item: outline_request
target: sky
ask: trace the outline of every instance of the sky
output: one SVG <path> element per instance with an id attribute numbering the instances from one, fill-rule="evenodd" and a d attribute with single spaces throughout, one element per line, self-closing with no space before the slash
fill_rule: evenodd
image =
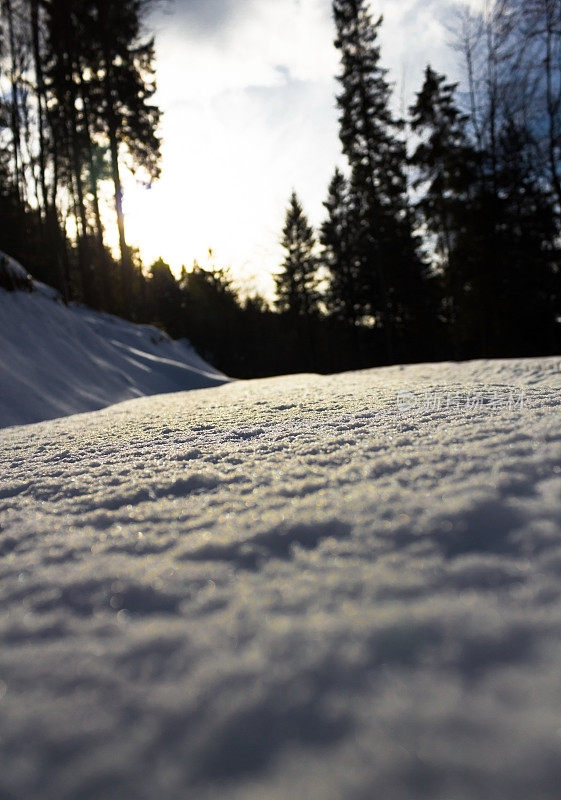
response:
<path id="1" fill-rule="evenodd" d="M 177 273 L 183 263 L 189 268 L 196 258 L 203 266 L 209 264 L 208 251 L 212 247 L 215 265 L 229 268 L 243 292 L 272 295 L 273 277 L 283 259 L 279 239 L 289 195 L 295 189 L 312 224 L 318 226 L 323 218 L 323 203 L 335 165 L 345 166 L 340 151 L 336 106 L 338 53 L 333 45 L 334 33 L 330 0 L 162 0 L 149 22 L 156 32 L 158 93 L 156 99 L 164 113 L 162 177 L 149 191 L 129 178 L 126 199 L 129 243 L 139 247 L 147 265 L 161 255 Z M 372 15 L 385 14 L 382 32 L 382 60 L 394 82 L 396 107 L 405 107 L 421 84 L 426 63 L 456 79 L 460 76 L 459 55 L 451 48 L 454 0 L 372 0 Z"/>

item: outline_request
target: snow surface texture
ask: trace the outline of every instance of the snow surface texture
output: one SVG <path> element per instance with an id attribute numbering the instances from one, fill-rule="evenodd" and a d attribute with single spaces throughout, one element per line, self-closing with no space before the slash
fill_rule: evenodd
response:
<path id="1" fill-rule="evenodd" d="M 98 409 L 129 398 L 219 385 L 228 379 L 199 357 L 187 341 L 173 341 L 156 328 L 131 324 L 118 318 L 76 305 L 65 306 L 48 287 L 35 283 L 34 293 L 0 291 L 0 427 L 37 422 L 74 413 Z"/>
<path id="2" fill-rule="evenodd" d="M 225 385 L 220 388 L 130 401 L 103 411 L 0 432 L 0 797 L 30 800 L 168 800 L 219 798 L 242 800 L 557 800 L 561 783 L 561 434 L 559 361 L 555 359 L 392 368 L 326 378 L 304 376 Z"/>

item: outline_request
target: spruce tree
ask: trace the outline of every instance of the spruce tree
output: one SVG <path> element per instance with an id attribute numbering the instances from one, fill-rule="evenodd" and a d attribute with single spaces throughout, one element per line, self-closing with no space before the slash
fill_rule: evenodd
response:
<path id="1" fill-rule="evenodd" d="M 417 171 L 416 187 L 420 195 L 417 208 L 428 237 L 432 237 L 435 270 L 441 281 L 441 310 L 448 327 L 455 357 L 533 354 L 551 350 L 554 335 L 556 307 L 555 276 L 558 270 L 557 229 L 551 194 L 539 176 L 539 165 L 535 165 L 531 131 L 507 119 L 497 131 L 492 158 L 487 150 L 477 150 L 469 141 L 465 119 L 455 103 L 455 86 L 428 67 L 424 83 L 411 110 L 413 131 L 422 139 L 411 159 Z"/>
<path id="2" fill-rule="evenodd" d="M 440 235 L 437 243 L 438 253 L 444 260 L 451 248 L 449 221 L 456 211 L 457 199 L 465 196 L 474 180 L 476 153 L 469 143 L 466 130 L 467 117 L 461 113 L 455 102 L 456 84 L 446 83 L 446 76 L 439 75 L 428 66 L 425 72 L 425 78 L 423 86 L 410 110 L 412 131 L 422 138 L 409 162 L 417 169 L 417 176 L 413 186 L 417 189 L 424 187 L 424 195 L 419 205 L 428 228 Z"/>
<path id="3" fill-rule="evenodd" d="M 354 223 L 353 210 L 348 182 L 342 172 L 337 168 L 328 189 L 328 197 L 324 204 L 328 218 L 323 222 L 320 232 L 320 240 L 322 247 L 322 265 L 328 270 L 329 284 L 325 300 L 328 311 L 340 320 L 353 326 L 357 324 L 361 316 L 360 289 L 361 273 L 359 256 L 356 245 L 356 227 Z"/>
<path id="4" fill-rule="evenodd" d="M 417 251 L 418 244 L 413 236 L 407 196 L 406 149 L 401 135 L 402 124 L 394 118 L 390 108 L 391 90 L 386 71 L 381 65 L 378 39 L 382 18 L 373 22 L 366 0 L 333 0 L 333 10 L 337 33 L 335 44 L 341 53 L 340 93 L 337 100 L 340 111 L 340 138 L 351 169 L 350 190 L 353 199 L 358 261 L 362 276 L 359 283 L 363 313 L 370 316 L 385 333 L 388 360 L 392 360 L 399 354 L 407 356 L 413 334 L 418 333 L 423 303 L 423 280 L 424 268 Z"/>
<path id="5" fill-rule="evenodd" d="M 558 221 L 551 192 L 536 175 L 534 168 L 534 144 L 532 131 L 507 120 L 498 133 L 497 151 L 498 155 L 497 181 L 499 198 L 497 220 L 494 232 L 496 243 L 493 251 L 494 261 L 486 261 L 494 279 L 491 285 L 498 323 L 493 331 L 492 352 L 507 356 L 536 355 L 556 351 L 555 334 L 559 335 L 559 325 L 556 321 L 560 311 L 558 290 L 560 269 L 559 236 Z"/>
<path id="6" fill-rule="evenodd" d="M 173 336 L 178 338 L 182 335 L 183 323 L 183 297 L 181 289 L 169 266 L 163 259 L 159 258 L 150 266 L 148 284 L 147 288 L 149 298 L 148 302 L 151 318 L 151 322 L 161 327 Z"/>
<path id="7" fill-rule="evenodd" d="M 318 260 L 315 252 L 316 244 L 315 234 L 307 219 L 297 195 L 293 191 L 287 210 L 281 243 L 286 254 L 282 264 L 282 272 L 275 277 L 277 295 L 276 306 L 279 311 L 297 316 L 310 316 L 316 311 L 318 299 L 317 288 L 317 278 Z"/>
<path id="8" fill-rule="evenodd" d="M 417 173 L 413 185 L 420 195 L 417 205 L 417 211 L 433 256 L 433 265 L 441 283 L 441 312 L 454 342 L 455 355 L 459 355 L 457 349 L 464 288 L 471 280 L 465 259 L 458 257 L 458 238 L 471 218 L 471 199 L 477 189 L 480 158 L 469 142 L 466 128 L 467 117 L 461 113 L 455 101 L 456 84 L 447 83 L 445 76 L 439 75 L 428 65 L 423 85 L 410 109 L 412 130 L 420 140 L 410 160 Z"/>

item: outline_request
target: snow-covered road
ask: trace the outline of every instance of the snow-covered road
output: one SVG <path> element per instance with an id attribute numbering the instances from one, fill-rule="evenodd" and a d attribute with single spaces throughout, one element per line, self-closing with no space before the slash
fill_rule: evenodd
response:
<path id="1" fill-rule="evenodd" d="M 394 368 L 327 378 L 299 376 L 135 400 L 98 412 L 0 432 L 0 797 L 21 800 L 171 800 L 221 798 L 243 800 L 548 800 L 559 797 L 561 767 L 561 359 Z"/>

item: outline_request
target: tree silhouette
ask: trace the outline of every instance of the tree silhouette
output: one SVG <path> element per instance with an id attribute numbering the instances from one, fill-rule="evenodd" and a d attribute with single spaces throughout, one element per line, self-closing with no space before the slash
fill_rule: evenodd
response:
<path id="1" fill-rule="evenodd" d="M 401 135 L 402 123 L 393 117 L 390 107 L 391 88 L 387 79 L 387 70 L 380 65 L 379 29 L 383 20 L 372 21 L 366 0 L 333 0 L 333 10 L 337 33 L 335 44 L 341 53 L 340 93 L 337 100 L 340 111 L 340 139 L 350 167 L 350 195 L 353 206 L 356 247 L 356 261 L 352 266 L 360 271 L 359 284 L 363 315 L 369 315 L 384 332 L 386 339 L 386 355 L 389 360 L 406 350 L 412 335 L 418 333 L 424 266 L 418 255 L 418 243 L 413 236 L 407 194 L 405 145 Z"/>
<path id="2" fill-rule="evenodd" d="M 285 253 L 281 272 L 275 278 L 277 295 L 276 306 L 280 312 L 300 316 L 310 316 L 316 312 L 318 299 L 317 286 L 317 278 L 318 260 L 315 252 L 316 244 L 315 234 L 307 219 L 297 195 L 293 191 L 287 210 L 281 243 Z"/>
<path id="3" fill-rule="evenodd" d="M 360 257 L 356 241 L 357 225 L 353 215 L 353 206 L 351 201 L 349 184 L 342 172 L 337 167 L 328 189 L 328 197 L 324 204 L 328 216 L 321 226 L 320 239 L 322 247 L 322 264 L 328 269 L 329 285 L 325 300 L 328 311 L 342 321 L 354 326 L 359 322 L 362 311 L 361 300 L 361 282 Z"/>

